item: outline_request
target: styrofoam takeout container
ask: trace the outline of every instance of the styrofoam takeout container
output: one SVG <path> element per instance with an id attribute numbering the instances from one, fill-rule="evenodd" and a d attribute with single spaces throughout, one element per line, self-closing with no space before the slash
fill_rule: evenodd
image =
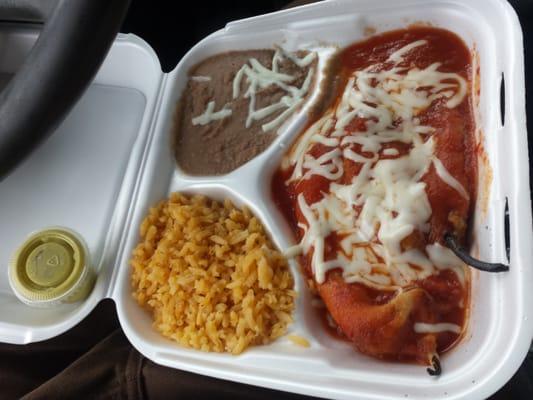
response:
<path id="1" fill-rule="evenodd" d="M 132 344 L 147 357 L 160 364 L 230 380 L 299 393 L 332 398 L 424 398 L 483 399 L 501 387 L 518 368 L 527 353 L 533 334 L 532 230 L 529 187 L 522 39 L 518 20 L 511 7 L 503 0 L 339 0 L 324 2 L 231 23 L 194 46 L 171 73 L 163 74 L 156 55 L 146 43 L 132 35 L 119 35 L 91 87 L 59 130 L 29 159 L 0 184 L 0 265 L 7 266 L 9 257 L 28 233 L 49 225 L 65 225 L 79 232 L 87 241 L 99 275 L 91 296 L 85 302 L 48 309 L 33 309 L 19 302 L 8 285 L 7 268 L 0 269 L 0 341 L 11 343 L 29 343 L 57 336 L 84 318 L 100 300 L 107 297 L 115 300 L 121 325 Z M 287 123 L 270 149 L 227 176 L 197 178 L 184 175 L 175 165 L 170 144 L 170 131 L 175 104 L 186 83 L 188 69 L 204 57 L 225 51 L 281 45 L 290 50 L 300 48 L 319 49 L 321 67 L 331 53 L 324 45 L 344 46 L 363 38 L 368 27 L 380 32 L 423 21 L 456 32 L 475 53 L 480 69 L 479 127 L 488 162 L 480 163 L 481 187 L 473 230 L 473 251 L 486 261 L 507 262 L 505 243 L 505 202 L 509 206 L 510 272 L 498 274 L 474 273 L 469 331 L 460 345 L 442 357 L 444 374 L 437 379 L 430 377 L 421 366 L 381 362 L 357 353 L 346 343 L 335 340 L 325 332 L 301 277 L 293 265 L 299 297 L 291 332 L 308 338 L 311 348 L 299 348 L 283 338 L 268 346 L 255 347 L 239 356 L 206 353 L 185 349 L 159 335 L 151 326 L 151 318 L 131 297 L 129 257 L 137 241 L 140 222 L 151 205 L 176 190 L 203 193 L 220 198 L 230 197 L 238 204 L 246 204 L 260 217 L 281 249 L 290 245 L 289 229 L 270 200 L 270 177 L 281 156 L 306 122 L 306 108 Z M 1 33 L 0 83 L 6 81 L 17 69 L 39 34 L 31 27 L 2 26 Z M 500 89 L 505 82 L 505 120 L 500 120 Z M 488 208 L 481 206 L 488 195 Z"/>

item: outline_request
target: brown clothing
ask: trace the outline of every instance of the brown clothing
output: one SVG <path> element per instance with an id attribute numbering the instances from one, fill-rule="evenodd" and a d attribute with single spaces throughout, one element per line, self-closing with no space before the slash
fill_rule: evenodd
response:
<path id="1" fill-rule="evenodd" d="M 183 399 L 269 399 L 283 400 L 312 398 L 212 378 L 160 366 L 147 359 L 132 347 L 119 326 L 114 304 L 111 300 L 103 300 L 86 319 L 69 331 L 53 339 L 23 346 L 0 344 L 0 400 L 22 399 L 27 400 L 70 399 L 166 399 L 170 398 Z M 509 383 L 492 399 L 530 399 L 533 389 L 528 372 L 533 370 L 533 357 L 528 356 L 524 364 Z"/>
<path id="2" fill-rule="evenodd" d="M 195 374 L 160 366 L 147 359 L 131 346 L 119 326 L 114 304 L 111 300 L 103 300 L 86 319 L 69 331 L 53 339 L 23 346 L 0 344 L 0 400 L 21 399 L 27 400 L 50 399 L 160 399 L 175 398 L 184 399 L 195 398 L 232 399 L 299 399 L 304 397 L 202 376 Z"/>

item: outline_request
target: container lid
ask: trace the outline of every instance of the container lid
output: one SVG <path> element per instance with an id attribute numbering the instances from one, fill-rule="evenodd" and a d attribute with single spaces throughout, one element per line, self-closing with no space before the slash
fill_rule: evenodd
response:
<path id="1" fill-rule="evenodd" d="M 9 268 L 10 283 L 17 294 L 25 302 L 58 300 L 78 285 L 87 265 L 88 254 L 81 238 L 72 231 L 62 228 L 50 228 L 31 234 L 19 248 L 14 255 Z"/>
<path id="2" fill-rule="evenodd" d="M 20 344 L 44 340 L 62 333 L 85 318 L 100 300 L 108 296 L 119 268 L 114 267 L 125 227 L 131 214 L 132 200 L 136 195 L 138 177 L 144 167 L 146 153 L 151 141 L 156 120 L 155 115 L 163 85 L 164 76 L 155 52 L 141 39 L 133 35 L 119 34 L 93 82 L 54 133 L 36 149 L 34 153 L 0 182 L 0 341 Z M 27 299 L 11 279 L 9 266 L 14 254 L 30 233 L 53 226 L 65 226 L 79 233 L 87 245 L 90 261 L 87 275 L 80 278 L 79 290 L 64 295 L 61 299 L 36 301 Z M 19 69 L 34 45 L 40 33 L 39 27 L 31 24 L 2 24 L 0 29 L 0 91 Z M 87 300 L 74 305 L 61 303 L 72 303 L 88 296 Z M 36 310 L 32 307 L 47 308 L 46 310 Z M 44 285 L 37 277 L 37 284 Z"/>

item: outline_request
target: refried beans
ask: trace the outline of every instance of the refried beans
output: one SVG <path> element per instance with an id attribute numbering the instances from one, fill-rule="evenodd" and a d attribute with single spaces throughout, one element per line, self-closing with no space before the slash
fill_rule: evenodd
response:
<path id="1" fill-rule="evenodd" d="M 193 175 L 221 175 L 231 172 L 264 151 L 276 137 L 279 128 L 294 112 L 301 107 L 311 91 L 315 80 L 317 60 L 316 53 L 301 51 L 294 53 L 288 53 L 281 49 L 264 50 L 232 51 L 210 57 L 198 64 L 190 70 L 187 86 L 178 104 L 175 123 L 175 154 L 178 165 L 186 173 Z"/>

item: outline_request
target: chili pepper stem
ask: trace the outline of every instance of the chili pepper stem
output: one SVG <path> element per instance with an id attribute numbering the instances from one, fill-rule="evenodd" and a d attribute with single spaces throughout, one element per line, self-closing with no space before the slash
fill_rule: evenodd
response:
<path id="1" fill-rule="evenodd" d="M 438 354 L 434 354 L 432 358 L 431 357 L 431 362 L 432 366 L 427 368 L 427 371 L 430 376 L 440 376 L 442 372 L 442 370 L 440 360 Z"/>
<path id="2" fill-rule="evenodd" d="M 453 234 L 447 233 L 444 236 L 444 240 L 447 247 L 451 249 L 457 257 L 461 259 L 463 262 L 472 267 L 479 270 L 489 272 L 503 272 L 509 270 L 509 266 L 499 263 L 490 263 L 481 261 L 472 257 L 468 253 L 458 242 L 457 238 Z"/>

